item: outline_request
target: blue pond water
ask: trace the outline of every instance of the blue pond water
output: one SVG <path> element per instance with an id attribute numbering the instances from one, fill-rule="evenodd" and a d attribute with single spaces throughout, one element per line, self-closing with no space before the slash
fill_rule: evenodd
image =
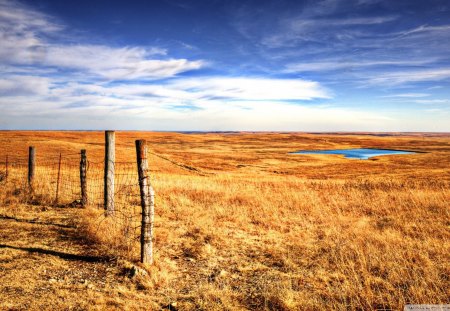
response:
<path id="1" fill-rule="evenodd" d="M 304 150 L 291 153 L 294 154 L 334 154 L 343 155 L 347 158 L 352 159 L 359 159 L 366 160 L 372 157 L 379 156 L 387 155 L 404 154 L 412 154 L 416 152 L 413 152 L 396 150 L 380 149 L 373 149 L 362 148 L 358 149 L 346 149 L 324 150 Z"/>

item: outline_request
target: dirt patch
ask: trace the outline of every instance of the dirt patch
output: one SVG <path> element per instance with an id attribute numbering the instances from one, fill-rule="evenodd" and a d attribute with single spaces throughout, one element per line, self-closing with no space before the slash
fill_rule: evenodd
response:
<path id="1" fill-rule="evenodd" d="M 111 310 L 128 308 L 135 309 L 148 309 L 150 305 L 144 306 L 142 297 L 124 298 L 132 296 L 135 285 L 128 277 L 122 276 L 123 264 L 114 259 L 101 256 L 93 245 L 88 245 L 79 234 L 77 218 L 78 209 L 60 208 L 44 208 L 28 207 L 27 212 L 14 215 L 5 208 L 1 208 L 0 223 L 2 230 L 0 237 L 0 280 L 2 285 L 0 291 L 1 310 L 14 310 L 23 309 L 32 310 L 53 309 L 62 310 L 107 309 Z"/>

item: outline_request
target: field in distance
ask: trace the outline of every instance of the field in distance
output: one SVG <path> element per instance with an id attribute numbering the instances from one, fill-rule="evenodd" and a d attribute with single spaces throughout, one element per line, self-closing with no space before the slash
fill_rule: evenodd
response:
<path id="1" fill-rule="evenodd" d="M 116 264 L 107 274 L 115 279 L 106 285 L 97 280 L 94 286 L 79 288 L 72 293 L 70 279 L 65 284 L 64 293 L 58 292 L 58 287 L 53 288 L 53 294 L 65 298 L 56 306 L 87 308 L 82 300 L 94 299 L 103 307 L 122 309 L 170 308 L 179 310 L 264 309 L 278 310 L 369 309 L 402 309 L 405 304 L 436 304 L 450 302 L 449 261 L 450 139 L 448 134 L 375 134 L 238 133 L 116 132 L 116 161 L 135 161 L 135 139 L 148 140 L 151 180 L 156 192 L 156 258 L 154 267 L 144 267 L 150 273 L 136 281 L 121 273 L 120 264 Z M 76 164 L 80 161 L 75 154 L 86 148 L 89 161 L 102 161 L 104 156 L 104 133 L 100 132 L 2 131 L 0 135 L 0 162 L 26 159 L 29 145 L 36 146 L 37 162 L 66 153 Z M 134 245 L 127 249 L 112 250 L 114 241 L 98 238 L 96 210 L 71 209 L 71 217 L 79 216 L 76 225 L 86 237 L 77 235 L 80 240 L 99 241 L 92 247 L 121 262 L 135 263 L 139 257 L 138 248 Z M 298 150 L 346 149 L 349 148 L 377 148 L 418 151 L 414 154 L 376 157 L 368 160 L 354 160 L 335 155 L 288 154 Z M 4 219 L 57 217 L 58 209 L 29 209 L 20 202 L 15 205 L 0 203 L 0 213 Z M 14 273 L 17 248 L 3 235 L 0 248 L 0 273 Z M 1 300 L 11 302 L 10 307 L 21 298 L 17 291 L 0 291 Z M 40 290 L 30 285 L 22 290 L 33 296 Z M 16 279 L 17 283 L 4 285 L 20 289 L 25 280 Z M 31 254 L 27 261 L 32 268 L 35 255 Z M 33 305 L 51 306 L 41 299 Z M 55 264 L 50 253 L 48 266 Z M 15 227 L 23 224 L 16 220 Z M 28 243 L 34 243 L 30 235 Z"/>

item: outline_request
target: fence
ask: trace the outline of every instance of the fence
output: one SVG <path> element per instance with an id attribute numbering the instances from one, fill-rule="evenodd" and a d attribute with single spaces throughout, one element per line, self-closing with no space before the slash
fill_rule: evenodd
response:
<path id="1" fill-rule="evenodd" d="M 152 264 L 152 247 L 154 208 L 154 192 L 149 179 L 146 142 L 142 140 L 136 141 L 136 162 L 116 162 L 114 156 L 114 132 L 108 130 L 105 134 L 105 161 L 99 162 L 90 161 L 89 156 L 84 149 L 80 153 L 64 154 L 49 156 L 36 160 L 36 155 L 39 151 L 30 145 L 28 158 L 6 156 L 0 163 L 0 185 L 6 198 L 20 195 L 27 202 L 33 204 L 46 204 L 78 206 L 83 207 L 87 205 L 104 209 L 107 217 L 120 224 L 126 239 L 132 241 L 140 238 L 141 246 L 141 262 Z"/>

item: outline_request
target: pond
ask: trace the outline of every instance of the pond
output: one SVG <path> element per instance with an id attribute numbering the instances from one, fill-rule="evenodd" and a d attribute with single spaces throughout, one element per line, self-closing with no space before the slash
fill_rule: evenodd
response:
<path id="1" fill-rule="evenodd" d="M 331 154 L 344 155 L 345 158 L 366 160 L 372 157 L 379 156 L 387 155 L 406 154 L 413 154 L 416 152 L 399 150 L 380 149 L 360 148 L 355 149 L 342 149 L 320 150 L 303 150 L 290 153 L 293 154 Z"/>

